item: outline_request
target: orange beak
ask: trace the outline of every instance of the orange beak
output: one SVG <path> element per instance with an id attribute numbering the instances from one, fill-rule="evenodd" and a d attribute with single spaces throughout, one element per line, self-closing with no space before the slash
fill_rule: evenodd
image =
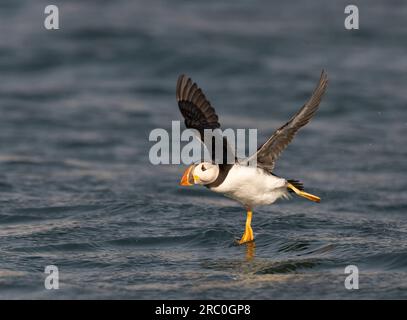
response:
<path id="1" fill-rule="evenodd" d="M 194 165 L 190 165 L 185 171 L 181 179 L 180 184 L 182 186 L 191 186 L 194 184 L 193 181 L 192 169 L 194 168 Z"/>

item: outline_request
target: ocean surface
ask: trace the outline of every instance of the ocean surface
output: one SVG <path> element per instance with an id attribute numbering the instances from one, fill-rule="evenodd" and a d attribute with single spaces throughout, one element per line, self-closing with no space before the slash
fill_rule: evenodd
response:
<path id="1" fill-rule="evenodd" d="M 351 1 L 359 7 L 361 29 L 349 31 L 344 28 L 344 9 L 349 1 L 225 1 L 130 1 L 52 1 L 59 7 L 60 29 L 52 31 L 44 29 L 44 9 L 49 1 L 1 0 L 0 8 L 0 298 L 5 299 L 120 299 L 407 299 L 407 3 L 403 1 Z M 175 100 L 175 87 L 178 74 L 185 73 L 200 85 L 218 112 L 223 128 L 257 128 L 259 144 L 295 113 L 310 96 L 322 69 L 327 70 L 330 83 L 319 111 L 311 123 L 299 133 L 280 159 L 275 170 L 276 175 L 301 180 L 308 191 L 322 197 L 322 203 L 316 204 L 297 197 L 254 209 L 253 224 L 255 243 L 241 246 L 233 244 L 243 233 L 246 212 L 240 205 L 202 187 L 184 188 L 177 185 L 186 165 L 151 165 L 148 155 L 152 144 L 148 136 L 154 128 L 171 129 L 171 121 L 182 119 Z M 59 290 L 45 290 L 46 265 L 56 265 L 59 270 Z M 359 268 L 359 290 L 345 289 L 345 268 L 350 264 Z"/>

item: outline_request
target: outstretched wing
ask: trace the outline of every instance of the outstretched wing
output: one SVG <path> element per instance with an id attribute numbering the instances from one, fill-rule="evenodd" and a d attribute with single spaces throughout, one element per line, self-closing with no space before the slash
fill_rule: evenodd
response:
<path id="1" fill-rule="evenodd" d="M 185 120 L 186 127 L 198 130 L 201 142 L 205 142 L 204 130 L 207 129 L 213 129 L 212 130 L 220 128 L 220 124 L 216 112 L 209 102 L 200 88 L 189 78 L 185 75 L 180 75 L 177 82 L 176 93 L 176 98 L 181 112 Z M 211 146 L 205 145 L 211 154 L 212 161 L 226 163 L 226 159 L 234 159 L 234 157 L 227 157 L 229 152 L 232 152 L 225 138 L 215 135 L 212 138 Z M 217 143 L 222 143 L 222 150 L 223 154 L 217 159 L 215 155 L 215 150 Z"/>
<path id="2" fill-rule="evenodd" d="M 319 82 L 311 97 L 305 105 L 285 124 L 277 130 L 274 133 L 257 151 L 257 152 L 246 160 L 249 162 L 257 157 L 257 166 L 262 168 L 269 172 L 272 172 L 276 161 L 282 152 L 293 139 L 298 130 L 309 122 L 316 112 L 321 101 L 322 97 L 326 90 L 328 82 L 327 73 L 323 70 L 321 74 Z"/>

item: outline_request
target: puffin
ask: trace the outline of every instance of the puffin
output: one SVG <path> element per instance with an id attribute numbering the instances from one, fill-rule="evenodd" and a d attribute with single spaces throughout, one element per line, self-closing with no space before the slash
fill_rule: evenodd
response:
<path id="1" fill-rule="evenodd" d="M 294 115 L 291 119 L 278 129 L 260 146 L 254 154 L 244 159 L 238 159 L 232 155 L 232 161 L 227 161 L 233 152 L 226 138 L 222 137 L 223 142 L 221 160 L 215 157 L 214 147 L 215 143 L 208 144 L 205 135 L 208 130 L 220 129 L 219 118 L 211 104 L 197 84 L 184 74 L 179 76 L 176 88 L 176 99 L 187 128 L 196 130 L 198 138 L 210 152 L 210 158 L 191 165 L 187 168 L 181 178 L 180 185 L 185 186 L 202 185 L 214 192 L 222 194 L 238 202 L 245 208 L 247 213 L 244 233 L 237 243 L 242 244 L 255 241 L 251 225 L 253 209 L 258 206 L 270 205 L 280 198 L 289 199 L 291 193 L 317 203 L 321 202 L 319 197 L 304 191 L 304 186 L 299 180 L 287 179 L 280 177 L 273 173 L 276 161 L 282 152 L 293 139 L 299 129 L 308 124 L 316 112 L 327 87 L 328 81 L 327 73 L 322 70 L 318 83 L 310 98 Z"/>

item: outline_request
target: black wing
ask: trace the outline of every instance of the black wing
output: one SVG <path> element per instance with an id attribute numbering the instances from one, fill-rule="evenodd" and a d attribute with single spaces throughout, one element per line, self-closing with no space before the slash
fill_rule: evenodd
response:
<path id="1" fill-rule="evenodd" d="M 201 141 L 205 142 L 204 130 L 207 129 L 213 129 L 212 130 L 220 128 L 220 124 L 216 112 L 209 102 L 200 88 L 189 78 L 185 75 L 180 75 L 177 82 L 176 93 L 176 98 L 181 112 L 185 120 L 185 124 L 187 128 L 195 129 L 199 131 Z M 234 156 L 227 157 L 229 152 L 233 152 L 225 139 L 215 134 L 212 138 L 211 148 L 207 144 L 206 146 L 211 155 L 212 161 L 225 164 L 228 159 L 234 159 Z M 215 146 L 222 141 L 222 155 L 216 159 L 215 155 Z"/>
<path id="2" fill-rule="evenodd" d="M 326 90 L 328 82 L 327 74 L 323 71 L 322 71 L 319 82 L 311 97 L 305 105 L 284 125 L 274 132 L 274 134 L 258 149 L 256 153 L 246 160 L 249 162 L 257 156 L 257 166 L 262 168 L 272 173 L 276 161 L 282 152 L 293 139 L 298 130 L 309 122 L 317 110 L 322 98 L 322 97 Z"/>

